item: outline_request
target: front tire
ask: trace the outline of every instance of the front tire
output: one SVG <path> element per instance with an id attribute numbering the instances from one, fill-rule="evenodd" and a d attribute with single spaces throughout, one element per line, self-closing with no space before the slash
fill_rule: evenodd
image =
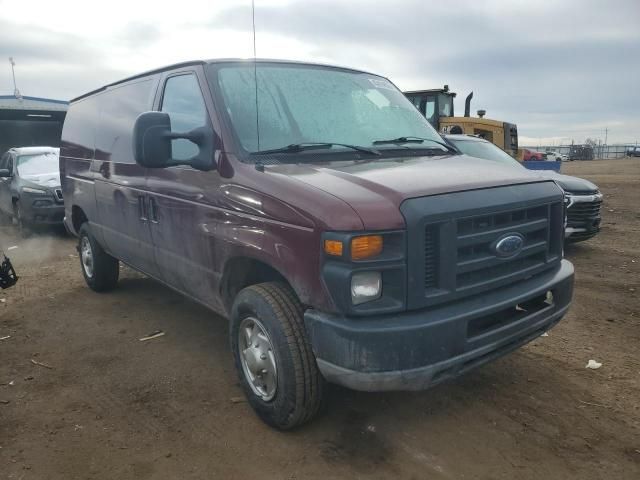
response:
<path id="1" fill-rule="evenodd" d="M 249 403 L 261 419 L 269 425 L 281 430 L 288 430 L 309 421 L 319 413 L 326 401 L 326 384 L 318 368 L 304 328 L 302 306 L 289 286 L 281 283 L 270 282 L 247 287 L 238 294 L 232 307 L 231 343 L 236 369 Z"/>
<path id="2" fill-rule="evenodd" d="M 91 233 L 88 223 L 84 223 L 79 230 L 79 242 L 78 249 L 82 272 L 88 286 L 93 290 L 97 292 L 103 292 L 111 290 L 116 287 L 119 276 L 119 261 L 105 252 L 95 239 Z"/>

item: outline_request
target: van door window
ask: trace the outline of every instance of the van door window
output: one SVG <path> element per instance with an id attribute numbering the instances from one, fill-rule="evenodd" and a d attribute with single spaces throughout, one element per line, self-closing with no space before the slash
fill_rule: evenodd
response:
<path id="1" fill-rule="evenodd" d="M 168 113 L 171 120 L 171 128 L 173 132 L 186 132 L 207 125 L 206 109 L 200 88 L 196 76 L 191 74 L 170 77 L 166 82 L 162 103 L 161 111 Z M 193 143 L 184 139 L 172 140 L 172 155 L 175 160 L 186 160 L 198 154 L 199 148 Z"/>

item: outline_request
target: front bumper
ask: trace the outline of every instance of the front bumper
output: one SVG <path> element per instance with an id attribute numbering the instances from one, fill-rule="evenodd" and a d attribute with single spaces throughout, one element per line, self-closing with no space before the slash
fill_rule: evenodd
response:
<path id="1" fill-rule="evenodd" d="M 508 287 L 435 308 L 373 317 L 346 317 L 307 310 L 304 319 L 319 369 L 327 380 L 356 390 L 369 391 L 404 390 L 420 390 L 454 377 L 501 356 L 529 342 L 556 324 L 568 310 L 572 296 L 574 271 L 571 262 L 564 260 L 554 269 Z"/>
<path id="2" fill-rule="evenodd" d="M 47 195 L 36 195 L 23 192 L 20 197 L 22 208 L 22 213 L 24 220 L 33 225 L 57 225 L 62 223 L 64 218 L 64 204 L 56 200 L 53 196 Z"/>

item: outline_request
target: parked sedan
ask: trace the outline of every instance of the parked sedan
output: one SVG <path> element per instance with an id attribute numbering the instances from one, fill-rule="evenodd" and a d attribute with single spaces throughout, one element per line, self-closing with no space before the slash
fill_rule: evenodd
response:
<path id="1" fill-rule="evenodd" d="M 48 147 L 25 147 L 9 149 L 0 159 L 0 211 L 13 219 L 13 223 L 17 226 L 24 235 L 30 227 L 38 225 L 61 225 L 64 217 L 64 205 L 60 185 L 59 162 L 59 149 Z"/>
<path id="2" fill-rule="evenodd" d="M 600 230 L 601 216 L 602 195 L 595 184 L 587 180 L 576 177 L 561 174 L 548 170 L 531 171 L 532 175 L 535 175 L 553 180 L 564 190 L 567 208 L 567 220 L 565 230 L 565 240 L 573 242 L 586 240 L 597 234 Z M 448 135 L 444 137 L 459 150 L 470 156 L 491 160 L 502 163 L 512 164 L 516 168 L 524 168 L 520 163 L 504 151 L 490 142 L 475 136 L 463 135 Z"/>

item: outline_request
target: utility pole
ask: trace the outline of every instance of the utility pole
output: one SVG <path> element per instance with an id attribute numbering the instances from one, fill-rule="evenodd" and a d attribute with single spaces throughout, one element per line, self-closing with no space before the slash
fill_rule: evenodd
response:
<path id="1" fill-rule="evenodd" d="M 608 128 L 605 128 L 605 140 L 604 144 L 607 145 L 608 132 Z"/>
<path id="2" fill-rule="evenodd" d="M 22 97 L 19 90 L 18 89 L 16 84 L 14 66 L 15 68 L 15 63 L 13 57 L 9 57 L 9 61 L 11 65 L 14 88 L 14 95 L 17 99 Z"/>

